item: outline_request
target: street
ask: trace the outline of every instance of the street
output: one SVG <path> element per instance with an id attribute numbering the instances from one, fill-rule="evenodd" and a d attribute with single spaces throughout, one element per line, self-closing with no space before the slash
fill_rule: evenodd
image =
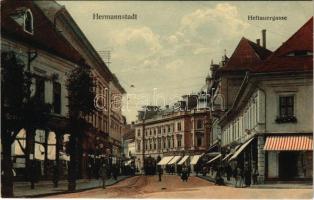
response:
<path id="1" fill-rule="evenodd" d="M 237 188 L 226 186 L 217 186 L 210 182 L 196 177 L 190 177 L 188 182 L 182 182 L 179 176 L 173 176 L 167 175 L 162 177 L 162 182 L 158 182 L 158 176 L 138 176 L 127 179 L 115 185 L 108 187 L 105 189 L 96 189 L 75 193 L 51 196 L 48 198 L 193 198 L 228 199 L 232 198 L 237 199 L 241 199 L 245 198 L 250 199 L 269 199 L 267 198 L 276 199 L 288 198 L 295 199 L 313 199 L 312 189 L 281 189 Z"/>

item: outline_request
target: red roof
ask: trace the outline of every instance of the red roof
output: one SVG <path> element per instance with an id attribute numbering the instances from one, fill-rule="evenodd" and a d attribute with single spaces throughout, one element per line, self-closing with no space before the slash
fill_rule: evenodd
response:
<path id="1" fill-rule="evenodd" d="M 218 70 L 223 71 L 238 71 L 247 70 L 251 69 L 255 65 L 260 63 L 269 56 L 272 52 L 269 50 L 260 46 L 249 40 L 243 37 L 242 37 L 238 45 L 234 51 L 232 55 L 225 65 L 221 68 Z"/>
<path id="2" fill-rule="evenodd" d="M 2 35 L 13 40 L 21 42 L 34 48 L 38 48 L 75 63 L 80 64 L 83 62 L 83 58 L 63 36 L 54 29 L 54 25 L 35 4 L 31 1 L 12 1 L 6 0 L 1 2 L 1 31 Z M 23 26 L 19 25 L 10 15 L 16 13 L 16 10 L 21 8 L 25 9 L 30 9 L 32 13 L 34 22 L 33 24 L 34 32 L 33 34 L 26 33 L 23 29 Z"/>
<path id="3" fill-rule="evenodd" d="M 313 52 L 313 17 L 309 20 L 294 34 L 275 51 L 263 64 L 254 67 L 253 72 L 272 72 L 293 71 L 313 71 L 313 55 L 303 56 L 286 56 L 290 53 L 304 51 Z"/>

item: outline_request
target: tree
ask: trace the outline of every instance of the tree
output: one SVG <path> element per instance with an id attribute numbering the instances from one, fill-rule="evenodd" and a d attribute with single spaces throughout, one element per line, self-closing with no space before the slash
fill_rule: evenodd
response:
<path id="1" fill-rule="evenodd" d="M 74 191 L 76 187 L 77 172 L 78 166 L 77 167 L 78 157 L 78 142 L 81 141 L 84 131 L 88 126 L 84 118 L 88 115 L 92 114 L 95 110 L 94 103 L 95 93 L 93 89 L 94 85 L 93 80 L 91 76 L 91 71 L 89 65 L 83 64 L 78 67 L 72 70 L 68 77 L 67 84 L 69 105 L 69 122 L 70 136 L 69 147 L 68 151 L 70 155 L 70 161 L 68 171 L 68 190 Z"/>
<path id="2" fill-rule="evenodd" d="M 30 87 L 32 83 L 32 74 L 28 71 L 25 70 L 25 65 L 23 61 L 19 59 L 15 52 L 3 52 L 1 55 L 1 94 L 2 98 L 1 105 L 1 141 L 3 149 L 3 157 L 2 168 L 3 172 L 2 177 L 1 191 L 3 197 L 13 197 L 13 174 L 12 169 L 13 169 L 11 157 L 11 146 L 15 139 L 18 133 L 22 128 L 26 129 L 28 135 L 35 133 L 30 131 L 39 125 L 43 125 L 49 118 L 49 113 L 52 105 L 39 102 L 35 94 L 32 98 Z"/>

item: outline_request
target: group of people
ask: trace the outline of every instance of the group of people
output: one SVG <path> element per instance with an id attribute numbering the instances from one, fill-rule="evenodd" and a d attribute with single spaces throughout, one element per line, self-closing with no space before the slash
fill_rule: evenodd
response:
<path id="1" fill-rule="evenodd" d="M 190 177 L 190 168 L 184 165 L 183 164 L 181 171 L 181 173 L 178 173 L 180 176 L 182 180 L 183 181 L 187 182 L 188 180 L 189 175 Z M 159 181 L 163 180 L 162 179 L 163 172 L 163 168 L 160 166 L 158 166 L 157 172 L 158 170 Z M 174 174 L 174 171 L 173 172 Z"/>
<path id="2" fill-rule="evenodd" d="M 227 181 L 230 181 L 232 177 L 233 178 L 235 183 L 235 187 L 247 187 L 251 185 L 252 184 L 257 184 L 258 171 L 256 166 L 254 162 L 252 171 L 250 166 L 248 162 L 245 162 L 243 166 L 239 164 L 238 164 L 233 167 L 232 168 L 229 164 L 223 167 L 219 167 L 213 168 L 211 169 L 216 172 L 215 178 L 216 184 L 223 184 L 222 174 L 223 176 L 224 172 L 226 175 Z M 250 181 L 252 180 L 253 182 Z"/>

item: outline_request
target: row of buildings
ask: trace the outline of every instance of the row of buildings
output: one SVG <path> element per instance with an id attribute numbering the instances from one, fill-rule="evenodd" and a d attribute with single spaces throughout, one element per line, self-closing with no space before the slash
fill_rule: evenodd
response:
<path id="1" fill-rule="evenodd" d="M 119 82 L 117 77 L 111 71 L 66 9 L 54 1 L 45 2 L 37 1 L 6 1 L 1 1 L 1 54 L 13 53 L 19 62 L 23 63 L 32 75 L 32 94 L 40 97 L 41 101 L 52 105 L 51 115 L 48 124 L 37 127 L 34 133 L 28 133 L 22 128 L 12 146 L 12 158 L 14 162 L 14 167 L 18 178 L 24 179 L 27 169 L 27 161 L 34 160 L 38 169 L 39 177 L 51 177 L 52 167 L 58 165 L 60 169 L 70 159 L 64 150 L 69 137 L 68 126 L 68 92 L 66 86 L 67 76 L 72 70 L 81 65 L 91 67 L 94 84 L 94 90 L 97 96 L 101 96 L 102 109 L 85 118 L 90 125 L 89 131 L 85 133 L 84 137 L 80 144 L 80 165 L 79 176 L 85 178 L 101 157 L 121 157 L 121 142 L 126 120 L 121 111 L 121 98 L 126 92 Z M 58 170 L 63 174 L 68 170 Z M 30 149 L 29 153 L 24 151 Z"/>
<path id="2" fill-rule="evenodd" d="M 139 112 L 139 118 L 135 125 L 135 135 L 136 153 L 139 167 L 143 167 L 143 161 L 145 157 L 161 157 L 160 165 L 176 165 L 185 163 L 193 166 L 198 163 L 212 169 L 223 168 L 229 165 L 233 170 L 237 167 L 246 168 L 251 175 L 258 174 L 258 182 L 273 181 L 312 180 L 313 164 L 313 87 L 313 17 L 277 49 L 273 52 L 266 48 L 266 30 L 262 30 L 262 38 L 253 42 L 243 37 L 230 57 L 224 56 L 219 64 L 212 63 L 210 67 L 210 75 L 205 79 L 208 87 L 206 92 L 207 102 L 205 107 L 199 110 L 201 95 L 196 96 L 198 100 L 196 104 L 188 108 L 184 107 L 180 110 L 166 108 L 152 112 L 150 108 Z"/>

